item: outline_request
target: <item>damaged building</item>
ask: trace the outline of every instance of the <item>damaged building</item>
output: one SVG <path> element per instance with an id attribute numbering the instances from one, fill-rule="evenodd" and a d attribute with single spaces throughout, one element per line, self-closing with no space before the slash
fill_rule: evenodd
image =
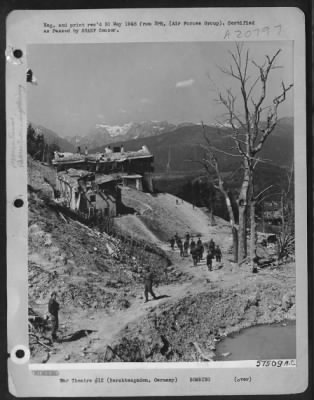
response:
<path id="1" fill-rule="evenodd" d="M 66 171 L 62 171 L 57 174 L 56 188 L 59 194 L 57 202 L 68 208 L 88 218 L 99 216 L 99 217 L 108 216 L 114 217 L 120 212 L 121 198 L 121 191 L 118 185 L 118 178 L 101 174 L 96 174 L 85 170 L 75 169 L 72 168 Z"/>
<path id="2" fill-rule="evenodd" d="M 79 153 L 64 153 L 56 152 L 52 161 L 53 165 L 57 168 L 57 172 L 72 168 L 84 170 L 95 173 L 109 175 L 113 174 L 120 179 L 120 183 L 124 185 L 134 187 L 139 190 L 153 192 L 152 174 L 153 170 L 153 156 L 145 145 L 139 151 L 125 151 L 123 146 L 118 146 L 111 149 L 108 145 L 102 153 L 88 154 L 88 151 L 84 154 Z"/>
<path id="3" fill-rule="evenodd" d="M 56 185 L 57 193 L 56 201 L 61 205 L 75 212 L 88 219 L 96 217 L 114 217 L 124 212 L 126 207 L 122 204 L 121 193 L 121 186 L 127 186 L 139 190 L 153 191 L 152 179 L 153 165 L 152 167 L 153 157 L 145 145 L 138 151 L 124 151 L 123 147 L 116 147 L 112 150 L 107 146 L 104 153 L 89 154 L 74 153 L 64 153 L 56 152 L 52 162 L 57 171 Z"/>

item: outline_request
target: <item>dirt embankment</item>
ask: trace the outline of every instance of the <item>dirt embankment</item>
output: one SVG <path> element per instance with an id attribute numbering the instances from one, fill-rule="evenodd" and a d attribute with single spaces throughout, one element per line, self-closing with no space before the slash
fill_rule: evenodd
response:
<path id="1" fill-rule="evenodd" d="M 158 248 L 155 252 L 153 247 L 111 237 L 105 234 L 91 229 L 76 221 L 70 219 L 64 220 L 61 214 L 52 209 L 33 192 L 29 197 L 29 271 L 30 299 L 37 298 L 45 299 L 54 288 L 59 291 L 64 301 L 73 297 L 77 299 L 78 292 L 83 299 L 75 304 L 84 307 L 96 302 L 98 306 L 104 307 L 107 302 L 106 297 L 110 296 L 108 302 L 112 302 L 112 292 L 107 293 L 102 288 L 134 287 L 141 285 L 143 266 L 149 264 L 159 271 L 160 283 L 171 282 L 171 275 L 167 274 L 167 268 L 170 262 L 165 253 Z M 102 301 L 97 301 L 98 296 Z M 72 296 L 72 292 L 77 294 Z"/>
<path id="2" fill-rule="evenodd" d="M 182 200 L 177 197 L 167 193 L 163 193 L 155 194 L 145 193 L 129 188 L 122 188 L 122 198 L 125 205 L 136 210 L 136 215 L 128 216 L 122 216 L 116 220 L 116 225 L 123 231 L 130 232 L 135 236 L 144 239 L 148 241 L 157 243 L 169 241 L 172 236 L 177 232 L 182 238 L 187 231 L 194 236 L 200 235 L 208 241 L 208 236 L 213 230 L 211 225 L 209 216 L 202 210 L 185 201 Z M 216 216 L 216 221 L 220 231 L 229 232 L 230 229 L 227 222 Z"/>
<path id="3" fill-rule="evenodd" d="M 164 361 L 200 361 L 215 359 L 215 345 L 220 339 L 229 334 L 254 325 L 277 322 L 287 319 L 295 319 L 296 315 L 295 301 L 294 264 L 283 266 L 273 271 L 262 271 L 259 276 L 253 275 L 248 271 L 241 271 L 236 279 L 238 283 L 228 280 L 224 281 L 225 273 L 221 272 L 222 283 L 207 283 L 207 290 L 195 294 L 191 292 L 171 306 L 166 305 L 150 310 L 149 314 L 123 330 L 112 345 L 112 351 L 99 352 L 99 360 L 106 361 L 145 361 L 149 362 Z"/>

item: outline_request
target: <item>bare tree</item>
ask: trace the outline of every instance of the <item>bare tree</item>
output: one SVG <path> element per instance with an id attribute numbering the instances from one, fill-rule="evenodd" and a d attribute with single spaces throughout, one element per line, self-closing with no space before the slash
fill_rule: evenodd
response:
<path id="1" fill-rule="evenodd" d="M 265 142 L 276 126 L 278 119 L 278 109 L 281 103 L 285 102 L 287 92 L 292 88 L 292 84 L 286 86 L 282 80 L 279 94 L 272 99 L 272 101 L 265 105 L 268 88 L 269 78 L 272 71 L 276 68 L 280 68 L 275 64 L 281 51 L 280 49 L 272 56 L 265 55 L 265 62 L 261 65 L 250 59 L 250 54 L 249 49 L 244 51 L 243 44 L 237 43 L 234 51 L 230 51 L 231 61 L 230 66 L 226 68 L 219 68 L 223 73 L 231 77 L 237 82 L 240 93 L 238 97 L 233 90 L 228 88 L 225 92 L 218 91 L 218 101 L 226 108 L 226 121 L 231 128 L 233 141 L 238 155 L 241 157 L 243 169 L 243 176 L 238 199 L 239 218 L 238 241 L 238 254 L 239 262 L 241 262 L 247 257 L 247 239 L 246 235 L 248 206 L 253 195 L 253 185 L 254 171 L 258 162 L 263 161 L 258 155 L 264 146 Z M 249 70 L 254 67 L 257 71 L 253 76 L 249 75 Z"/>
<path id="2" fill-rule="evenodd" d="M 238 262 L 238 229 L 235 223 L 235 218 L 229 194 L 225 187 L 225 183 L 221 173 L 218 160 L 211 144 L 210 140 L 207 135 L 206 137 L 205 128 L 202 122 L 203 132 L 204 138 L 206 142 L 206 145 L 202 146 L 204 150 L 204 156 L 200 162 L 203 167 L 207 173 L 209 179 L 213 178 L 213 171 L 214 173 L 214 178 L 213 180 L 214 188 L 220 191 L 224 197 L 229 217 L 229 220 L 232 232 L 233 242 L 233 250 L 234 262 Z"/>

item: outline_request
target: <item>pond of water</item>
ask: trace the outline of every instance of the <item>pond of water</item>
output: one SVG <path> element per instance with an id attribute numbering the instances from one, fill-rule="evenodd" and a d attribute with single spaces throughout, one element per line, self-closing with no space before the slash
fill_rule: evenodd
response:
<path id="1" fill-rule="evenodd" d="M 286 321 L 282 324 L 260 325 L 241 330 L 240 332 L 229 336 L 219 343 L 216 347 L 216 361 L 247 360 L 274 359 L 291 359 L 296 358 L 296 326 L 294 321 Z M 225 353 L 232 353 L 228 355 Z"/>

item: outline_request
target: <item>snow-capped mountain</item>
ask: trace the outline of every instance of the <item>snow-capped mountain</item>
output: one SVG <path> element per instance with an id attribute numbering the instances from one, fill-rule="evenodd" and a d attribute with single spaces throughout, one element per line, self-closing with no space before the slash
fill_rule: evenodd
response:
<path id="1" fill-rule="evenodd" d="M 133 124 L 132 121 L 131 123 L 127 123 L 121 126 L 117 125 L 111 126 L 112 125 L 102 124 L 96 124 L 96 129 L 102 129 L 108 132 L 111 137 L 113 137 L 121 135 L 125 135 L 129 130 Z"/>
<path id="2" fill-rule="evenodd" d="M 104 123 L 98 123 L 83 137 L 75 136 L 71 138 L 67 138 L 74 146 L 83 148 L 87 147 L 91 149 L 111 143 L 127 141 L 129 140 L 153 136 L 168 132 L 176 128 L 176 125 L 168 123 L 167 121 L 144 121 L 142 122 L 130 122 L 123 125 L 111 125 Z"/>
<path id="3" fill-rule="evenodd" d="M 232 127 L 232 124 L 228 122 L 220 123 L 221 122 L 216 122 L 213 126 L 224 129 L 230 129 L 234 127 L 237 129 L 241 126 L 235 122 L 234 122 Z"/>

